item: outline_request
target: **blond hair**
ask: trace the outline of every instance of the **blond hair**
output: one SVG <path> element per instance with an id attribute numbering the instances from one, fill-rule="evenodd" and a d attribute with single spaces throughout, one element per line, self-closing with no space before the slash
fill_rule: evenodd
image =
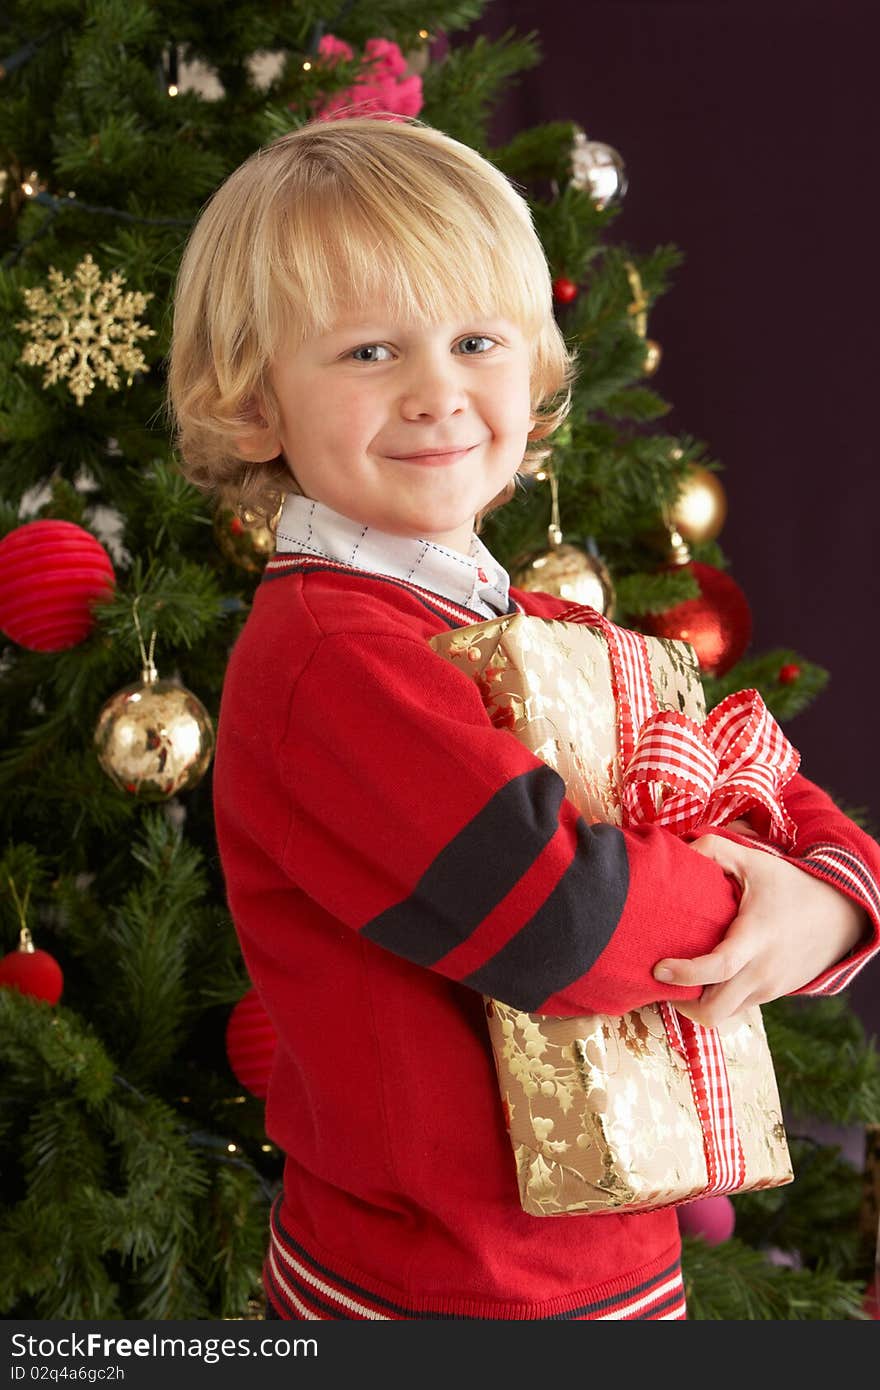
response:
<path id="1" fill-rule="evenodd" d="M 242 459 L 235 441 L 257 416 L 274 427 L 278 414 L 267 371 L 282 342 L 293 334 L 294 344 L 332 327 L 341 309 L 360 308 L 381 297 L 399 318 L 438 321 L 477 310 L 494 312 L 519 324 L 530 340 L 533 426 L 520 473 L 531 471 L 550 450 L 534 446 L 553 432 L 568 412 L 574 361 L 555 322 L 548 266 L 524 199 L 497 168 L 469 147 L 420 122 L 360 117 L 309 123 L 256 151 L 225 180 L 204 208 L 190 236 L 177 277 L 167 396 L 183 471 L 197 486 L 222 493 L 259 518 L 271 519 L 287 492 L 299 490 L 283 458 L 255 464 Z M 485 511 L 513 495 L 513 482 Z"/>

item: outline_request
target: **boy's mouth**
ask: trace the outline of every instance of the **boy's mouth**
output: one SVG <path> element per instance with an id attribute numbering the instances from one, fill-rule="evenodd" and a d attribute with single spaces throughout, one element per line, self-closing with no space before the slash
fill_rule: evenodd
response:
<path id="1" fill-rule="evenodd" d="M 401 455 L 389 455 L 392 459 L 427 465 L 435 465 L 439 466 L 451 464 L 478 446 L 473 445 L 450 448 L 427 449 Z"/>

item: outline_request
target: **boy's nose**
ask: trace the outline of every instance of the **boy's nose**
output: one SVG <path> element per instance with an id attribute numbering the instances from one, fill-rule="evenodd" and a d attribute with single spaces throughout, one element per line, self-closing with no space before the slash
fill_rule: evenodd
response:
<path id="1" fill-rule="evenodd" d="M 415 365 L 404 387 L 400 401 L 401 414 L 407 419 L 443 419 L 464 409 L 467 403 L 467 395 L 457 373 L 455 364 L 451 362 Z"/>

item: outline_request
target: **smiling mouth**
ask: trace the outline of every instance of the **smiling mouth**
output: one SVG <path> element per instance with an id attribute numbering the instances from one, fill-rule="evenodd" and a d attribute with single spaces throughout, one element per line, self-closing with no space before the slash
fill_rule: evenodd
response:
<path id="1" fill-rule="evenodd" d="M 451 464 L 473 450 L 478 445 L 472 445 L 453 449 L 429 450 L 403 455 L 389 455 L 396 461 L 403 461 L 417 464 L 441 466 Z"/>

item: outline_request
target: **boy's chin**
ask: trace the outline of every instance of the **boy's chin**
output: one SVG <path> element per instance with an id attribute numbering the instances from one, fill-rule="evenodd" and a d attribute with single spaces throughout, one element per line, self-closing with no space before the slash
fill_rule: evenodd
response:
<path id="1" fill-rule="evenodd" d="M 426 540 L 446 548 L 468 552 L 475 530 L 475 520 L 472 516 L 463 522 L 459 519 L 451 520 L 449 524 L 441 524 L 436 518 L 430 523 L 406 532 L 411 539 Z"/>

